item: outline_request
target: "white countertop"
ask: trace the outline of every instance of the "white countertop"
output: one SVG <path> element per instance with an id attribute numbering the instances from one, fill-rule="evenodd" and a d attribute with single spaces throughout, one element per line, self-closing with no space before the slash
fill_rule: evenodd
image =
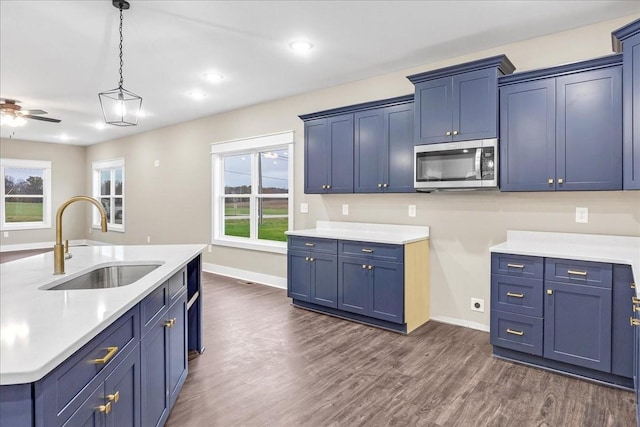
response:
<path id="1" fill-rule="evenodd" d="M 427 239 L 429 238 L 429 226 L 417 226 L 386 224 L 379 224 L 331 221 L 317 221 L 315 229 L 297 230 L 291 230 L 284 232 L 288 235 L 306 237 L 324 238 L 392 244 L 405 244 Z"/>
<path id="2" fill-rule="evenodd" d="M 490 248 L 491 252 L 559 258 L 631 265 L 635 282 L 640 282 L 640 237 L 560 233 L 520 231 L 508 230 L 507 235 L 507 241 Z"/>
<path id="3" fill-rule="evenodd" d="M 156 261 L 163 264 L 133 284 L 117 288 L 58 291 L 40 289 L 60 280 L 62 276 L 53 276 L 53 252 L 0 264 L 0 385 L 27 383 L 39 380 L 126 312 L 205 249 L 203 244 L 183 245 L 105 246 L 73 247 L 70 251 L 74 257 L 65 261 L 65 277 L 70 278 L 78 276 L 100 264 L 119 262 L 131 263 Z"/>

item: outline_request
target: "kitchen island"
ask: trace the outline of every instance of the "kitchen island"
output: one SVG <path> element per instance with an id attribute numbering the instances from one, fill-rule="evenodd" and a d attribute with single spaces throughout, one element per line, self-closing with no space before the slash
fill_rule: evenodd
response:
<path id="1" fill-rule="evenodd" d="M 169 363 L 171 352 L 182 339 L 186 361 L 186 348 L 202 351 L 199 335 L 200 321 L 200 254 L 206 245 L 192 245 L 98 246 L 72 248 L 73 257 L 66 261 L 66 274 L 62 276 L 53 275 L 53 253 L 46 253 L 3 264 L 0 269 L 0 425 L 62 425 L 72 407 L 82 408 L 85 395 L 71 396 L 64 408 L 48 409 L 49 381 L 62 378 L 59 371 L 67 369 L 64 375 L 74 377 L 73 368 L 87 363 L 71 363 L 85 352 L 90 353 L 96 371 L 81 391 L 88 390 L 104 371 L 109 371 L 109 356 L 119 363 L 126 357 L 138 363 L 133 384 L 141 385 L 140 372 L 144 375 L 145 344 L 145 335 L 151 337 L 155 325 L 165 326 L 167 331 L 159 340 L 166 350 L 163 360 Z M 155 264 L 159 266 L 132 284 L 115 288 L 60 290 L 48 289 L 64 281 L 80 276 L 96 267 L 116 264 Z M 119 353 L 104 341 L 126 335 Z M 172 329 L 176 320 L 185 334 L 173 341 L 174 347 L 170 348 L 171 333 L 181 328 Z M 171 406 L 167 403 L 160 417 L 165 419 Z M 99 414 L 109 417 L 109 410 L 103 409 Z M 170 304 L 178 313 L 169 314 Z M 132 414 L 133 419 L 140 420 L 140 415 Z M 185 309 L 180 314 L 179 305 Z M 181 377 L 186 377 L 186 367 Z"/>

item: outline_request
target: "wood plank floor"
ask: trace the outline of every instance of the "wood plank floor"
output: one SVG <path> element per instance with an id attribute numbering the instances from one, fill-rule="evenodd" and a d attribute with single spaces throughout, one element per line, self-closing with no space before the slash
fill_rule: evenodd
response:
<path id="1" fill-rule="evenodd" d="M 189 362 L 189 375 L 167 423 L 168 427 L 203 426 L 547 426 L 570 427 L 635 426 L 633 393 L 493 358 L 488 333 L 431 321 L 408 336 L 401 335 L 292 307 L 285 291 L 256 284 L 245 284 L 229 278 L 203 273 L 204 335 L 205 352 Z"/>

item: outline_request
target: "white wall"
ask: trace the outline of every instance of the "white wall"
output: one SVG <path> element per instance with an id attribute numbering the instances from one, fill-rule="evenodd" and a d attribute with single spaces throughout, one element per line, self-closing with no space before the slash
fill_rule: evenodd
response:
<path id="1" fill-rule="evenodd" d="M 507 229 L 572 232 L 640 236 L 640 192 L 505 193 L 489 192 L 427 194 L 349 195 L 304 195 L 303 190 L 303 124 L 298 115 L 347 105 L 413 93 L 413 86 L 404 76 L 502 53 L 507 54 L 519 72 L 611 54 L 610 32 L 639 17 L 640 15 L 615 20 L 434 63 L 425 60 L 426 65 L 205 118 L 139 135 L 87 147 L 85 167 L 86 192 L 90 192 L 90 166 L 93 161 L 124 157 L 126 164 L 126 233 L 93 234 L 86 238 L 121 244 L 146 244 L 146 236 L 151 236 L 152 243 L 208 243 L 211 235 L 210 212 L 211 196 L 209 144 L 217 142 L 290 130 L 295 130 L 295 206 L 304 201 L 309 204 L 309 214 L 294 214 L 295 229 L 313 228 L 316 220 L 331 220 L 426 225 L 431 226 L 431 310 L 433 317 L 487 329 L 489 322 L 489 247 L 505 240 Z M 213 253 L 204 253 L 205 263 L 281 278 L 286 277 L 286 256 L 220 247 L 214 247 Z M 576 206 L 589 207 L 589 224 L 576 224 L 574 220 Z M 470 312 L 470 297 L 485 298 L 487 311 L 483 313 Z M 409 204 L 417 205 L 418 217 L 409 219 L 406 211 Z M 349 216 L 342 216 L 341 204 L 350 204 Z M 154 168 L 154 160 L 160 160 L 160 167 Z"/>

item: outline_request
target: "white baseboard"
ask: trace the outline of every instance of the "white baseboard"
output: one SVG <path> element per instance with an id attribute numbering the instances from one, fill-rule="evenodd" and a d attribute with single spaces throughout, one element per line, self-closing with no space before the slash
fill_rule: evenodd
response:
<path id="1" fill-rule="evenodd" d="M 225 266 L 207 263 L 203 263 L 202 266 L 203 271 L 226 276 L 246 281 L 252 282 L 282 289 L 287 289 L 287 279 L 281 277 L 263 274 Z"/>
<path id="2" fill-rule="evenodd" d="M 468 321 L 466 320 L 453 318 L 442 316 L 432 316 L 431 319 L 440 322 L 469 328 L 486 332 L 489 332 L 490 330 L 489 326 L 481 323 Z"/>

